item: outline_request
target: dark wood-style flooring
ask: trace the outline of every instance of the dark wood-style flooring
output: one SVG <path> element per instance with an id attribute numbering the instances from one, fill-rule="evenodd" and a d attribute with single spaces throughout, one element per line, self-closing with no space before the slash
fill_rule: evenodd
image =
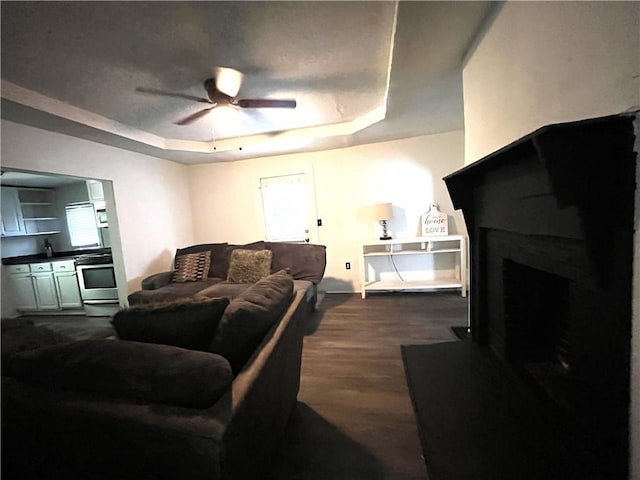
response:
<path id="1" fill-rule="evenodd" d="M 455 292 L 437 293 L 382 294 L 368 296 L 363 300 L 359 294 L 327 294 L 309 323 L 304 343 L 301 385 L 296 408 L 289 423 L 288 430 L 266 478 L 270 480 L 424 480 L 428 478 L 411 400 L 406 382 L 400 347 L 404 344 L 424 344 L 457 340 L 450 327 L 467 323 L 467 300 Z"/>

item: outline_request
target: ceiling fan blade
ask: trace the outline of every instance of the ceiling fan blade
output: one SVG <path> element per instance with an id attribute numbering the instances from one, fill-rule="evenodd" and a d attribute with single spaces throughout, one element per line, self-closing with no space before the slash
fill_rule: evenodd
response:
<path id="1" fill-rule="evenodd" d="M 288 100 L 266 99 L 239 99 L 234 102 L 234 104 L 242 108 L 287 108 L 291 109 L 296 108 L 297 104 L 296 100 Z"/>
<path id="2" fill-rule="evenodd" d="M 158 89 L 142 87 L 137 87 L 134 91 L 141 93 L 171 97 L 177 98 L 181 98 L 195 101 L 203 103 L 213 103 L 208 99 L 191 95 L 173 92 L 170 92 Z"/>
<path id="3" fill-rule="evenodd" d="M 216 105 L 214 104 L 209 107 L 201 110 L 182 119 L 178 121 L 174 122 L 174 124 L 179 125 L 187 125 L 204 116 L 212 110 Z"/>

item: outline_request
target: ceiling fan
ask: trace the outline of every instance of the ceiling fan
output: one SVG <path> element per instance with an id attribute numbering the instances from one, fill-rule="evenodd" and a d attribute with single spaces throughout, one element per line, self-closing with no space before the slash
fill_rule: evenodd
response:
<path id="1" fill-rule="evenodd" d="M 208 104 L 208 106 L 175 122 L 176 125 L 187 125 L 204 116 L 217 106 L 229 105 L 235 107 L 251 109 L 264 108 L 286 108 L 291 109 L 296 108 L 297 102 L 293 99 L 240 99 L 236 98 L 242 83 L 243 74 L 236 69 L 225 67 L 217 67 L 215 78 L 209 78 L 204 81 L 203 85 L 207 94 L 207 98 L 174 92 L 169 92 L 157 89 L 140 87 L 136 88 L 136 92 L 181 98 Z"/>

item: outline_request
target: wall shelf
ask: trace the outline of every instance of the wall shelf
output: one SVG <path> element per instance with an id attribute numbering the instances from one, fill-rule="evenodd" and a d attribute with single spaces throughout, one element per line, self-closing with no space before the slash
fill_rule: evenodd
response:
<path id="1" fill-rule="evenodd" d="M 55 216 L 55 206 L 54 202 L 55 190 L 44 188 L 2 186 L 0 193 L 2 197 L 1 208 L 2 237 L 22 237 L 38 235 L 50 235 L 60 233 L 62 229 L 60 219 Z"/>

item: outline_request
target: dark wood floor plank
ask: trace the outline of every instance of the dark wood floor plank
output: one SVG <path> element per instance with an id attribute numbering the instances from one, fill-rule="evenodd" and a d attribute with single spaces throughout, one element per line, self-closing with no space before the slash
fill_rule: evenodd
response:
<path id="1" fill-rule="evenodd" d="M 267 478 L 271 480 L 377 480 L 428 480 L 413 409 L 406 382 L 400 347 L 404 344 L 425 344 L 457 340 L 449 327 L 467 324 L 467 300 L 454 293 L 372 294 L 363 300 L 358 294 L 327 294 L 318 310 L 309 321 L 304 345 L 301 384 L 297 406 L 292 416 L 287 433 Z"/>

